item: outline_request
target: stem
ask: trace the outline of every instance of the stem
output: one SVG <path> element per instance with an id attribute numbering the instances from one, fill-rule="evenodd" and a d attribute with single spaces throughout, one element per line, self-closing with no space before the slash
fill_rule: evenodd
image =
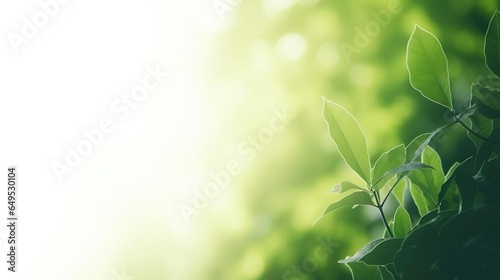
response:
<path id="1" fill-rule="evenodd" d="M 405 175 L 400 175 L 402 176 L 398 176 L 398 178 L 391 188 L 386 196 L 380 205 L 381 205 L 382 208 L 385 204 L 388 198 L 393 190 L 399 182 L 404 176 L 407 176 Z"/>
<path id="2" fill-rule="evenodd" d="M 379 194 L 380 193 L 376 192 L 374 194 L 377 206 L 376 204 L 376 206 L 380 213 L 382 219 L 387 231 L 388 231 L 390 237 L 393 238 L 394 238 L 394 236 L 390 228 L 384 213 L 383 208 L 383 207 L 380 203 Z"/>
<path id="3" fill-rule="evenodd" d="M 471 133 L 476 137 L 482 140 L 493 144 L 498 145 L 500 146 L 500 142 L 495 141 L 482 136 L 483 135 L 481 135 L 468 127 L 467 125 L 460 120 L 456 120 L 458 123 L 462 125 L 465 129 Z"/>

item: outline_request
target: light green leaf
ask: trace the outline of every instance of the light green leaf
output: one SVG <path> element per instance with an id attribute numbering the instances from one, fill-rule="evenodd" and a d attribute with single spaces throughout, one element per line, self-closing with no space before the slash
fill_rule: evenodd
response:
<path id="1" fill-rule="evenodd" d="M 419 212 L 420 216 L 423 216 L 429 212 L 429 211 L 434 209 L 435 207 L 431 205 L 428 204 L 430 204 L 424 195 L 421 189 L 416 185 L 412 183 L 410 186 L 410 192 L 412 197 Z"/>
<path id="2" fill-rule="evenodd" d="M 348 267 L 351 272 L 353 280 L 384 280 L 381 275 L 380 271 L 377 266 L 371 266 L 364 264 L 366 263 L 358 262 L 351 262 L 349 263 L 345 263 Z"/>
<path id="3" fill-rule="evenodd" d="M 486 64 L 491 71 L 491 72 L 500 77 L 500 17 L 500 13 L 496 10 L 490 21 L 487 32 L 486 32 L 484 49 Z"/>
<path id="4" fill-rule="evenodd" d="M 429 168 L 433 168 L 432 167 L 426 164 L 418 162 L 410 162 L 412 163 L 405 164 L 396 168 L 385 173 L 379 181 L 389 176 L 396 174 L 405 174 L 410 171 L 421 169 Z M 377 186 L 378 182 L 378 181 L 373 184 Z"/>
<path id="5" fill-rule="evenodd" d="M 440 156 L 434 149 L 429 146 L 427 146 L 422 154 L 422 162 L 432 167 L 432 169 L 427 169 L 417 170 L 411 173 L 410 177 L 413 183 L 418 186 L 429 203 L 434 204 L 438 204 L 438 198 L 439 192 L 445 180 L 445 176 L 442 168 Z"/>
<path id="6" fill-rule="evenodd" d="M 432 139 L 440 132 L 444 129 L 450 126 L 452 123 L 449 124 L 441 127 L 440 127 L 434 130 L 432 133 L 428 134 L 423 134 L 419 136 L 411 143 L 407 149 L 407 153 L 415 151 L 414 152 L 414 153 L 411 161 L 415 161 L 418 160 L 425 149 L 429 144 Z M 415 148 L 420 142 L 420 145 L 415 150 Z"/>
<path id="7" fill-rule="evenodd" d="M 353 183 L 346 181 L 342 181 L 342 182 L 334 186 L 330 192 L 335 193 L 342 193 L 351 190 L 356 190 L 367 191 L 367 190 L 358 186 Z"/>
<path id="8" fill-rule="evenodd" d="M 418 136 L 409 143 L 406 147 L 406 163 L 408 163 L 412 162 L 416 160 L 420 161 L 420 154 L 416 155 L 417 150 L 425 143 L 426 146 L 430 141 L 429 137 L 432 133 L 426 133 Z"/>
<path id="9" fill-rule="evenodd" d="M 348 165 L 362 177 L 367 183 L 371 184 L 371 167 L 366 140 L 365 136 L 355 118 L 345 109 L 339 105 L 329 101 L 325 98 L 323 98 L 324 103 L 323 110 L 324 117 L 328 125 L 330 135 L 337 147 L 340 153 Z"/>
<path id="10" fill-rule="evenodd" d="M 442 166 L 442 162 L 440 157 L 438 153 L 431 147 L 427 146 L 422 155 L 422 162 L 432 167 L 432 169 L 422 170 L 428 174 L 433 177 L 434 188 L 431 192 L 433 195 L 433 197 L 437 203 L 438 194 L 441 187 L 445 180 L 445 175 Z"/>
<path id="11" fill-rule="evenodd" d="M 442 47 L 438 39 L 432 34 L 416 25 L 408 43 L 407 54 L 407 65 L 410 76 L 410 84 L 425 97 L 432 101 L 448 108 L 452 110 L 452 103 L 449 76 L 448 62 Z"/>
<path id="12" fill-rule="evenodd" d="M 387 171 L 392 170 L 405 163 L 406 156 L 406 152 L 405 148 L 403 144 L 395 147 L 389 151 L 382 154 L 375 164 L 373 170 L 373 181 L 377 182 L 378 180 L 382 178 Z M 376 186 L 374 186 L 374 190 L 380 190 L 389 181 L 390 177 L 388 176 L 378 182 Z"/>
<path id="13" fill-rule="evenodd" d="M 445 182 L 448 181 L 449 178 L 453 175 L 455 171 L 462 163 L 458 162 L 455 162 L 449 169 L 445 176 Z"/>
<path id="14" fill-rule="evenodd" d="M 378 239 L 371 242 L 366 245 L 361 249 L 357 251 L 355 255 L 349 258 L 339 261 L 339 263 L 345 263 L 361 261 L 369 265 L 384 265 L 392 263 L 394 259 L 396 252 L 400 249 L 403 239 L 401 238 L 389 238 L 385 239 Z"/>
<path id="15" fill-rule="evenodd" d="M 403 238 L 406 237 L 407 233 L 411 230 L 412 226 L 411 218 L 406 209 L 400 206 L 399 206 L 395 213 L 394 220 L 394 230 L 393 230 L 395 237 L 399 237 Z"/>
<path id="16" fill-rule="evenodd" d="M 394 189 L 393 188 L 392 194 L 396 199 L 398 202 L 400 206 L 404 207 L 404 197 L 406 189 L 409 184 L 409 180 L 406 176 L 405 178 L 399 181 Z M 397 179 L 393 178 L 389 183 L 392 185 L 395 181 Z M 392 180 L 392 184 L 391 182 Z"/>
<path id="17" fill-rule="evenodd" d="M 362 205 L 375 206 L 375 205 L 372 200 L 370 194 L 364 191 L 357 191 L 359 192 L 355 192 L 351 193 L 338 201 L 330 204 L 325 210 L 323 214 L 314 222 L 314 224 L 321 218 L 328 213 L 337 209 L 344 207 L 351 207 L 359 205 Z"/>

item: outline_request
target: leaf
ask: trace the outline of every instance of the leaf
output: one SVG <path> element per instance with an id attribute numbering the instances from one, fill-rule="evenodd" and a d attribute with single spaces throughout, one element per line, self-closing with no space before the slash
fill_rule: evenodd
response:
<path id="1" fill-rule="evenodd" d="M 431 133 L 429 134 L 422 134 L 427 136 L 426 137 L 425 140 L 421 142 L 420 146 L 416 149 L 411 161 L 415 161 L 419 158 L 435 135 L 436 135 L 444 129 L 451 125 L 452 124 L 448 124 L 448 125 L 443 126 L 436 129 Z M 415 139 L 419 139 L 419 140 L 422 135 L 418 137 Z M 413 142 L 409 144 L 411 145 Z M 415 145 L 417 144 L 416 142 Z"/>
<path id="2" fill-rule="evenodd" d="M 383 280 L 395 280 L 395 279 L 392 273 L 388 270 L 386 266 L 379 266 L 379 269 Z"/>
<path id="3" fill-rule="evenodd" d="M 394 189 L 393 188 L 392 194 L 396 199 L 398 201 L 399 205 L 404 207 L 404 198 L 406 189 L 409 184 L 409 182 L 408 178 L 405 177 L 404 179 L 399 181 Z M 393 179 L 394 181 L 395 183 L 395 179 Z"/>
<path id="4" fill-rule="evenodd" d="M 486 63 L 487 66 L 493 74 L 500 77 L 500 23 L 499 12 L 495 10 L 495 12 L 491 19 L 486 33 L 485 40 L 484 51 Z"/>
<path id="5" fill-rule="evenodd" d="M 493 120 L 486 117 L 476 111 L 476 113 L 470 117 L 470 121 L 471 125 L 469 127 L 480 135 L 487 137 L 489 136 L 493 129 Z M 474 143 L 478 151 L 484 141 L 480 139 L 475 136 L 469 131 L 467 131 L 468 136 Z"/>
<path id="6" fill-rule="evenodd" d="M 362 205 L 375 206 L 375 205 L 372 200 L 370 194 L 364 191 L 357 191 L 359 192 L 354 192 L 348 195 L 336 202 L 332 203 L 327 207 L 323 213 L 314 223 L 315 224 L 316 224 L 318 220 L 328 213 L 337 209 L 344 207 Z"/>
<path id="7" fill-rule="evenodd" d="M 430 209 L 429 208 L 427 200 L 424 195 L 422 191 L 418 186 L 412 183 L 410 186 L 410 192 L 415 204 L 416 205 L 419 212 L 420 216 L 423 216 L 428 213 Z"/>
<path id="8" fill-rule="evenodd" d="M 418 186 L 423 193 L 426 198 L 431 202 L 437 205 L 438 199 L 438 195 L 442 185 L 444 183 L 445 177 L 442 167 L 441 160 L 439 154 L 433 149 L 428 145 L 424 150 L 422 157 L 422 162 L 432 167 L 432 169 L 424 169 L 415 171 L 411 173 L 411 179 L 414 184 Z"/>
<path id="9" fill-rule="evenodd" d="M 394 261 L 394 267 L 402 279 L 413 279 L 417 280 L 428 279 L 445 279 L 432 277 L 431 270 L 437 259 L 439 245 L 438 238 L 438 232 L 445 220 L 438 215 L 434 220 L 412 230 L 404 240 L 400 250 L 396 254 Z"/>
<path id="10" fill-rule="evenodd" d="M 435 182 L 436 186 L 440 188 L 442 184 L 443 184 L 445 179 L 445 175 L 442 167 L 442 163 L 441 159 L 439 155 L 432 147 L 428 146 L 427 146 L 422 155 L 422 162 L 432 167 L 432 169 L 428 171 L 430 171 L 431 172 Z M 437 197 L 437 191 L 436 193 L 436 199 Z"/>
<path id="11" fill-rule="evenodd" d="M 379 190 L 389 181 L 390 177 L 386 177 L 379 181 L 388 170 L 392 170 L 405 163 L 406 156 L 406 152 L 405 148 L 403 144 L 395 147 L 389 151 L 382 154 L 375 164 L 373 170 L 373 180 L 377 182 L 378 181 L 377 185 L 373 186 L 374 190 Z"/>
<path id="12" fill-rule="evenodd" d="M 466 161 L 470 159 L 472 157 L 469 157 L 469 158 L 462 162 L 455 162 L 449 169 L 445 176 L 445 181 L 447 181 L 454 173 L 458 167 Z"/>
<path id="13" fill-rule="evenodd" d="M 428 138 L 430 134 L 431 133 L 426 133 L 418 136 L 409 143 L 406 147 L 406 163 L 410 163 L 416 160 L 416 159 L 420 159 L 420 154 L 416 156 L 415 155 L 415 154 L 419 148 Z M 424 145 L 426 145 L 430 142 L 428 142 Z"/>
<path id="14" fill-rule="evenodd" d="M 500 89 L 498 88 L 499 82 L 496 80 L 490 78 L 489 80 L 479 80 L 479 82 L 473 83 L 471 87 L 471 91 L 472 97 L 471 102 L 477 106 L 477 110 L 482 114 L 488 118 L 494 119 L 500 117 Z"/>
<path id="15" fill-rule="evenodd" d="M 455 181 L 458 187 L 460 194 L 460 210 L 462 211 L 466 209 L 472 208 L 474 206 L 477 194 L 477 189 L 476 182 L 472 176 L 468 175 L 463 167 L 460 167 L 456 175 Z"/>
<path id="16" fill-rule="evenodd" d="M 367 190 L 358 186 L 353 183 L 346 181 L 342 181 L 342 182 L 334 186 L 329 192 L 336 193 L 342 193 L 351 190 L 356 190 L 367 191 Z"/>
<path id="17" fill-rule="evenodd" d="M 353 262 L 349 263 L 345 263 L 348 267 L 351 272 L 353 280 L 384 280 L 381 275 L 380 271 L 377 266 L 370 266 L 365 264 L 361 262 Z"/>
<path id="18" fill-rule="evenodd" d="M 399 206 L 395 213 L 394 220 L 394 230 L 393 230 L 395 237 L 399 237 L 404 238 L 411 229 L 412 228 L 412 224 L 410 216 L 406 210 L 406 209 L 400 206 Z"/>
<path id="19" fill-rule="evenodd" d="M 369 265 L 384 265 L 392 263 L 396 252 L 400 249 L 403 239 L 401 238 L 389 238 L 387 239 L 378 239 L 371 242 L 366 245 L 361 249 L 352 257 L 339 261 L 339 263 L 345 263 L 361 261 Z"/>
<path id="20" fill-rule="evenodd" d="M 341 155 L 349 166 L 361 176 L 367 183 L 371 183 L 371 167 L 366 140 L 365 136 L 356 120 L 349 112 L 339 105 L 329 101 L 325 98 L 323 98 L 324 103 L 323 110 L 324 118 L 328 125 L 330 136 L 335 143 Z"/>
<path id="21" fill-rule="evenodd" d="M 423 96 L 436 103 L 446 107 L 452 110 L 452 103 L 449 76 L 448 62 L 442 47 L 438 39 L 432 34 L 416 25 L 408 43 L 407 54 L 407 65 L 410 76 L 410 82 L 413 87 L 420 92 Z"/>
<path id="22" fill-rule="evenodd" d="M 387 172 L 379 179 L 379 181 L 385 178 L 386 177 L 391 175 L 405 173 L 414 170 L 426 168 L 432 168 L 432 167 L 426 164 L 418 162 L 410 162 L 412 163 L 405 164 Z M 378 184 L 378 180 L 377 183 L 376 181 L 374 185 L 376 185 Z"/>
<path id="23" fill-rule="evenodd" d="M 428 202 L 437 203 L 438 189 L 435 184 L 433 175 L 427 170 L 418 170 L 410 174 L 410 179 L 413 185 L 419 189 L 424 197 Z"/>

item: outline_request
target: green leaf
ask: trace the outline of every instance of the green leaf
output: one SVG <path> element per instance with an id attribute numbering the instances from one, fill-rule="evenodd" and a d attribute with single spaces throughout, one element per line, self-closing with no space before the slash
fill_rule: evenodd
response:
<path id="1" fill-rule="evenodd" d="M 448 62 L 442 47 L 438 39 L 432 34 L 416 25 L 408 43 L 407 54 L 407 64 L 410 77 L 410 82 L 413 87 L 420 92 L 423 96 L 436 103 L 446 107 L 452 110 L 452 103 L 449 76 Z"/>
<path id="2" fill-rule="evenodd" d="M 392 273 L 388 270 L 386 266 L 379 266 L 379 269 L 383 280 L 395 280 L 395 279 Z"/>
<path id="3" fill-rule="evenodd" d="M 388 170 L 392 170 L 405 163 L 406 155 L 406 150 L 403 144 L 395 147 L 389 151 L 382 154 L 375 164 L 373 170 L 373 179 L 376 183 L 378 181 L 377 185 L 374 186 L 374 191 L 379 190 L 389 181 L 390 177 L 386 177 L 380 180 Z"/>
<path id="4" fill-rule="evenodd" d="M 361 261 L 369 265 L 384 265 L 389 264 L 393 262 L 394 256 L 401 246 L 403 239 L 401 238 L 390 238 L 386 239 L 378 239 L 371 242 L 366 245 L 361 249 L 352 257 L 339 261 L 339 263 L 347 263 Z"/>
<path id="5" fill-rule="evenodd" d="M 431 271 L 433 266 L 436 262 L 439 249 L 438 232 L 445 220 L 442 217 L 438 216 L 430 222 L 424 224 L 412 230 L 404 240 L 400 250 L 396 254 L 394 261 L 394 267 L 402 279 L 413 279 L 417 280 L 428 279 L 445 279 L 440 277 L 438 278 L 432 276 Z"/>
<path id="6" fill-rule="evenodd" d="M 439 155 L 432 147 L 428 146 L 427 146 L 422 155 L 422 162 L 432 167 L 432 169 L 428 171 L 432 172 L 432 173 L 436 186 L 439 187 L 443 184 L 445 179 L 445 175 L 442 167 L 442 163 L 441 159 Z M 436 199 L 437 197 L 437 192 L 436 194 Z"/>
<path id="7" fill-rule="evenodd" d="M 429 146 L 427 146 L 422 154 L 422 162 L 432 167 L 432 169 L 424 169 L 415 171 L 411 173 L 411 181 L 415 184 L 420 188 L 424 195 L 427 199 L 437 205 L 438 199 L 438 195 L 442 185 L 444 183 L 445 177 L 442 167 L 441 160 L 439 155 L 434 149 Z"/>
<path id="8" fill-rule="evenodd" d="M 469 158 L 465 160 L 465 161 L 460 163 L 461 162 L 455 162 L 449 169 L 445 176 L 445 181 L 447 181 L 454 173 L 458 167 L 466 161 L 469 160 L 472 157 L 469 157 Z"/>
<path id="9" fill-rule="evenodd" d="M 395 237 L 399 237 L 404 238 L 411 229 L 412 228 L 412 224 L 410 216 L 406 210 L 406 209 L 400 206 L 399 206 L 395 213 L 394 220 L 394 230 L 393 230 Z"/>
<path id="10" fill-rule="evenodd" d="M 493 129 L 493 120 L 486 117 L 476 111 L 470 118 L 470 123 L 471 125 L 469 126 L 472 130 L 477 132 L 480 135 L 487 137 L 490 135 Z M 473 142 L 478 150 L 481 146 L 483 144 L 483 140 L 480 139 L 475 136 L 469 131 L 467 131 L 468 136 Z"/>
<path id="11" fill-rule="evenodd" d="M 404 198 L 406 189 L 409 184 L 409 181 L 407 177 L 403 178 L 405 179 L 399 181 L 394 189 L 393 188 L 392 194 L 396 199 L 398 202 L 400 206 L 404 207 Z M 396 179 L 394 178 L 391 180 L 393 181 L 392 183 L 393 185 Z"/>
<path id="12" fill-rule="evenodd" d="M 325 210 L 323 214 L 313 223 L 315 224 L 321 218 L 328 213 L 337 209 L 344 207 L 351 207 L 359 205 L 362 205 L 375 206 L 375 205 L 372 200 L 370 194 L 364 191 L 357 191 L 359 192 L 355 192 L 351 193 L 338 201 L 330 204 Z"/>
<path id="13" fill-rule="evenodd" d="M 358 262 L 351 262 L 349 263 L 345 263 L 348 267 L 351 272 L 353 280 L 384 280 L 381 275 L 380 271 L 377 266 L 371 266 L 364 264 L 366 263 Z"/>
<path id="14" fill-rule="evenodd" d="M 487 66 L 493 74 L 500 77 L 500 23 L 499 12 L 496 10 L 490 21 L 487 32 L 486 32 L 484 49 L 485 57 Z"/>
<path id="15" fill-rule="evenodd" d="M 472 84 L 471 89 L 471 96 L 472 94 L 471 102 L 477 109 L 482 115 L 490 119 L 500 118 L 500 80 L 497 78 L 492 78 L 490 77 L 485 79 L 479 79 L 478 82 Z"/>
<path id="16" fill-rule="evenodd" d="M 342 181 L 342 182 L 334 186 L 329 192 L 336 193 L 342 193 L 351 190 L 356 190 L 367 191 L 367 190 L 356 185 L 355 184 L 348 181 Z"/>
<path id="17" fill-rule="evenodd" d="M 444 129 L 451 125 L 452 124 L 448 124 L 448 125 L 443 126 L 436 129 L 431 133 L 429 134 L 424 134 L 419 136 L 413 141 L 412 142 L 407 149 L 407 154 L 411 151 L 415 150 L 411 162 L 418 160 L 419 158 L 435 135 L 436 135 Z M 417 149 L 415 147 L 420 143 L 420 144 Z"/>
<path id="18" fill-rule="evenodd" d="M 419 212 L 420 216 L 423 216 L 429 212 L 433 208 L 429 209 L 429 204 L 421 189 L 416 185 L 412 183 L 410 186 L 410 192 L 412 197 Z"/>
<path id="19" fill-rule="evenodd" d="M 415 155 L 417 151 L 422 145 L 425 141 L 427 146 L 430 140 L 426 142 L 426 141 L 429 137 L 430 133 L 426 133 L 418 136 L 409 143 L 406 147 L 406 163 L 410 163 L 416 160 L 418 160 L 419 161 L 421 153 L 416 156 Z"/>
<path id="20" fill-rule="evenodd" d="M 459 190 L 460 194 L 460 208 L 462 212 L 462 210 L 471 208 L 474 206 L 477 194 L 477 189 L 476 182 L 472 176 L 468 175 L 463 167 L 459 167 L 459 169 L 456 175 L 455 180 Z"/>
<path id="21" fill-rule="evenodd" d="M 418 170 L 411 173 L 410 178 L 413 185 L 417 187 L 422 193 L 426 200 L 433 203 L 437 203 L 437 199 L 434 197 L 437 197 L 438 193 L 436 185 L 434 182 L 434 178 L 432 174 L 426 170 Z"/>
<path id="22" fill-rule="evenodd" d="M 361 176 L 366 182 L 371 184 L 371 167 L 366 140 L 365 136 L 355 118 L 345 109 L 339 105 L 329 101 L 325 98 L 323 98 L 324 103 L 323 110 L 324 118 L 328 125 L 330 135 L 337 147 L 341 155 L 349 166 Z"/>
<path id="23" fill-rule="evenodd" d="M 445 177 L 440 157 L 438 153 L 434 149 L 429 146 L 426 146 L 422 155 L 422 162 L 432 167 L 432 169 L 425 169 L 419 170 L 412 172 L 410 177 L 413 183 L 419 187 L 426 199 L 435 204 L 437 204 L 438 200 L 438 195 L 442 185 L 444 183 Z"/>
<path id="24" fill-rule="evenodd" d="M 432 168 L 432 167 L 426 164 L 418 162 L 410 162 L 412 163 L 405 164 L 387 172 L 379 179 L 379 181 L 389 176 L 396 174 L 401 174 L 406 173 L 410 171 L 415 170 L 427 168 Z M 378 185 L 378 181 L 374 183 L 374 185 Z"/>

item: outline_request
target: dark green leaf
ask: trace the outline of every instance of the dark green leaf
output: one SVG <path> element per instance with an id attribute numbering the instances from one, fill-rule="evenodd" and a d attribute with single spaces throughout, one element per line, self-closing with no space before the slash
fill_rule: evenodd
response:
<path id="1" fill-rule="evenodd" d="M 499 13 L 497 10 L 492 17 L 489 24 L 488 29 L 486 33 L 484 51 L 487 65 L 491 72 L 497 76 L 500 76 L 500 34 L 499 36 L 500 30 L 500 22 Z"/>
<path id="2" fill-rule="evenodd" d="M 379 269 L 383 280 L 395 280 L 395 279 L 392 273 L 388 270 L 386 266 L 379 266 Z"/>
<path id="3" fill-rule="evenodd" d="M 477 193 L 477 188 L 476 183 L 472 176 L 468 175 L 466 171 L 460 166 L 456 175 L 455 181 L 457 184 L 460 194 L 460 202 L 461 210 L 472 208 L 474 205 Z"/>
<path id="4" fill-rule="evenodd" d="M 493 120 L 489 118 L 487 118 L 481 114 L 477 112 L 475 114 L 470 117 L 470 120 L 471 126 L 469 126 L 472 130 L 485 137 L 489 137 L 489 136 L 493 129 Z M 475 136 L 469 131 L 467 131 L 469 137 L 474 143 L 477 149 L 479 149 L 483 142 L 484 141 L 480 139 Z"/>
<path id="5" fill-rule="evenodd" d="M 354 280 L 384 280 L 381 275 L 379 270 L 377 266 L 371 266 L 364 264 L 366 263 L 358 262 L 351 262 L 349 263 L 345 263 L 348 267 L 351 272 L 353 279 Z"/>

